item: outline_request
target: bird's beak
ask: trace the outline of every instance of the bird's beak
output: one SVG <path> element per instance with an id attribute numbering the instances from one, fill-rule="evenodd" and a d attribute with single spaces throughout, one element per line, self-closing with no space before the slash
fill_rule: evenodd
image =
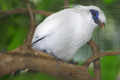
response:
<path id="1" fill-rule="evenodd" d="M 106 23 L 100 23 L 99 25 L 104 31 L 105 24 Z"/>

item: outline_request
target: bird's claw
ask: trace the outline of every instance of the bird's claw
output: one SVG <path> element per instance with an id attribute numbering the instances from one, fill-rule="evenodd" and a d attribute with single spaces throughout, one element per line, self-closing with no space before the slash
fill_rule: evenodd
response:
<path id="1" fill-rule="evenodd" d="M 59 64 L 59 61 L 61 61 L 65 62 L 59 58 L 51 51 L 47 51 L 47 53 L 48 53 L 52 56 L 53 56 L 57 63 L 57 66 L 61 66 Z"/>

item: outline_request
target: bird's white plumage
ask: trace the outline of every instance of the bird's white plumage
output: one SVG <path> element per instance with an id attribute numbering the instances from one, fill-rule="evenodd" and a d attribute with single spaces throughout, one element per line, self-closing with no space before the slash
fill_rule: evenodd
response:
<path id="1" fill-rule="evenodd" d="M 77 50 L 91 39 L 92 35 L 92 33 L 94 29 L 97 25 L 92 18 L 92 16 L 89 10 L 91 9 L 95 9 L 99 11 L 100 12 L 100 16 L 99 17 L 101 21 L 105 23 L 106 19 L 103 13 L 98 7 L 92 6 L 77 6 L 77 7 L 65 9 L 53 14 L 48 17 L 40 24 L 38 26 L 35 31 L 32 41 L 32 43 L 41 38 L 44 37 L 46 37 L 39 41 L 34 44 L 33 43 L 33 48 L 39 50 L 39 51 L 48 50 L 52 51 L 57 57 L 65 61 L 71 61 L 74 55 L 77 51 Z"/>

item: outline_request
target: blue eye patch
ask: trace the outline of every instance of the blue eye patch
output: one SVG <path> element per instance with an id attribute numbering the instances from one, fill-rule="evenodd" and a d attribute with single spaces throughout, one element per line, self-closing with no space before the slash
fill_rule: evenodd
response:
<path id="1" fill-rule="evenodd" d="M 92 18 L 96 24 L 99 24 L 100 22 L 98 18 L 99 14 L 100 13 L 96 10 L 91 9 L 90 11 L 92 15 Z"/>

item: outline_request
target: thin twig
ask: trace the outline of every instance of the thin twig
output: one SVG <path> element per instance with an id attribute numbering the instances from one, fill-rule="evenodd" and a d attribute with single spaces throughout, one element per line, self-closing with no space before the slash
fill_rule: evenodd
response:
<path id="1" fill-rule="evenodd" d="M 4 11 L 0 10 L 0 14 L 4 15 L 8 15 L 21 14 L 21 13 L 24 14 L 28 14 L 28 10 L 24 8 L 19 8 L 14 10 L 10 10 Z M 54 13 L 52 12 L 51 12 L 40 10 L 32 10 L 33 14 L 39 14 L 44 16 L 48 16 Z"/>
<path id="2" fill-rule="evenodd" d="M 32 9 L 31 8 L 28 0 L 25 0 L 26 6 L 27 6 L 30 17 L 30 27 L 29 32 L 26 39 L 24 44 L 28 47 L 29 45 L 29 48 L 32 40 L 32 39 L 36 26 L 36 25 L 32 11 Z"/>
<path id="3" fill-rule="evenodd" d="M 116 51 L 106 51 L 96 55 L 92 56 L 87 60 L 84 62 L 82 66 L 89 66 L 91 62 L 101 57 L 108 56 L 120 55 L 120 50 Z"/>
<path id="4" fill-rule="evenodd" d="M 68 8 L 69 6 L 69 0 L 64 0 L 64 8 Z"/>

